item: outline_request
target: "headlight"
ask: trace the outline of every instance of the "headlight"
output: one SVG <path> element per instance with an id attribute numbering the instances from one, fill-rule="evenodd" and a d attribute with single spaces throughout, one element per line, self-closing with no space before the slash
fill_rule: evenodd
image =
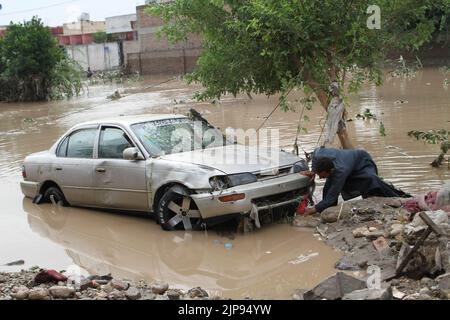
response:
<path id="1" fill-rule="evenodd" d="M 293 167 L 293 171 L 294 173 L 298 173 L 304 171 L 309 171 L 309 167 L 306 161 L 307 160 L 302 160 L 295 163 L 294 163 Z"/>
<path id="2" fill-rule="evenodd" d="M 241 173 L 243 174 L 239 174 L 224 176 L 217 176 L 211 177 L 209 181 L 212 188 L 216 190 L 219 190 L 233 187 L 252 183 L 257 182 L 257 177 L 254 175 L 250 173 Z"/>

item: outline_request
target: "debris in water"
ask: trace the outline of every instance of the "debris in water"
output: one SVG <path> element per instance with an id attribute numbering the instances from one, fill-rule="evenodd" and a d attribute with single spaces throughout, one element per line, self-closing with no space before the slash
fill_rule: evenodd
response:
<path id="1" fill-rule="evenodd" d="M 5 266 L 15 266 L 24 265 L 25 263 L 25 261 L 23 260 L 18 260 L 16 261 L 15 261 L 5 264 Z"/>
<path id="2" fill-rule="evenodd" d="M 233 248 L 233 244 L 231 243 L 227 243 L 224 245 L 225 249 L 230 250 Z"/>
<path id="3" fill-rule="evenodd" d="M 319 253 L 316 252 L 305 255 L 302 255 L 298 256 L 295 260 L 289 261 L 289 264 L 291 264 L 295 265 L 303 263 L 311 259 L 312 258 L 319 256 Z"/>

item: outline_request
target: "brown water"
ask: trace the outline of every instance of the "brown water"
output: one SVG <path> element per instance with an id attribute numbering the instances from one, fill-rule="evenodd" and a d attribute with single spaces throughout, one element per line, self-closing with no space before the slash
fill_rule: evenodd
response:
<path id="1" fill-rule="evenodd" d="M 188 87 L 178 80 L 155 87 L 147 88 L 165 79 L 148 79 L 143 83 L 127 89 L 128 95 L 117 101 L 108 101 L 105 97 L 115 91 L 114 87 L 94 87 L 82 97 L 62 102 L 27 104 L 0 104 L 0 264 L 20 259 L 26 260 L 25 268 L 35 265 L 63 269 L 75 264 L 92 273 L 107 273 L 132 279 L 164 280 L 183 288 L 200 286 L 226 297 L 289 298 L 296 288 L 310 288 L 335 271 L 333 265 L 340 255 L 316 239 L 311 232 L 277 224 L 269 226 L 250 235 L 238 236 L 233 240 L 221 237 L 214 232 L 174 233 L 163 232 L 151 219 L 73 208 L 58 208 L 48 205 L 36 206 L 22 196 L 19 187 L 21 161 L 30 153 L 46 149 L 72 125 L 89 120 L 129 114 L 185 112 L 192 106 L 203 113 L 208 120 L 222 128 L 230 127 L 246 129 L 258 127 L 277 104 L 277 98 L 256 97 L 253 101 L 243 97 L 227 97 L 219 104 L 193 103 L 189 98 L 199 87 Z M 446 180 L 450 180 L 450 170 L 430 168 L 429 164 L 437 154 L 439 148 L 415 141 L 406 135 L 412 129 L 450 128 L 450 91 L 442 86 L 445 75 L 434 69 L 425 69 L 413 80 L 392 79 L 379 88 L 368 86 L 358 95 L 351 98 L 349 112 L 351 118 L 369 108 L 377 115 L 379 121 L 356 120 L 348 123 L 355 145 L 365 149 L 373 155 L 382 176 L 410 193 L 418 193 L 437 188 Z M 298 112 L 276 111 L 266 124 L 266 128 L 279 128 L 283 148 L 292 149 L 299 116 Z M 324 112 L 317 106 L 309 113 L 308 134 L 300 134 L 300 144 L 308 151 L 314 149 L 321 134 Z M 385 124 L 387 137 L 381 137 L 378 132 L 380 120 Z M 16 271 L 22 267 L 0 267 L 0 270 Z M 225 242 L 233 243 L 233 250 L 224 249 Z M 300 97 L 300 93 L 293 93 L 290 100 Z M 398 99 L 408 103 L 395 104 Z"/>

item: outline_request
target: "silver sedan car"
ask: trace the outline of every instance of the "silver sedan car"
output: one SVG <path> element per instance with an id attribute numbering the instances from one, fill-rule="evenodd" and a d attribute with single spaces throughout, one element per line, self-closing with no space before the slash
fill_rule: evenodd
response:
<path id="1" fill-rule="evenodd" d="M 86 122 L 73 127 L 48 150 L 30 155 L 24 160 L 21 188 L 25 196 L 33 198 L 35 203 L 50 202 L 56 204 L 147 213 L 153 213 L 164 230 L 191 230 L 200 229 L 235 217 L 250 216 L 256 223 L 262 213 L 293 204 L 310 191 L 311 183 L 308 178 L 297 173 L 308 170 L 307 162 L 287 152 L 277 151 L 276 162 L 267 161 L 268 157 L 248 147 L 227 140 L 219 130 L 211 126 L 212 136 L 221 136 L 225 142 L 219 146 L 210 142 L 217 138 L 207 138 L 208 143 L 185 143 L 180 141 L 189 136 L 195 138 L 194 122 L 185 116 L 172 114 L 119 117 L 115 119 Z M 248 154 L 255 162 L 218 161 L 218 154 L 234 160 L 237 155 Z"/>

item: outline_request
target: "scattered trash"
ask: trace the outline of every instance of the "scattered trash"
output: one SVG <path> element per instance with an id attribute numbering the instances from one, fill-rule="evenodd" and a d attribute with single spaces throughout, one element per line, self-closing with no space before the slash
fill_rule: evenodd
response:
<path id="1" fill-rule="evenodd" d="M 393 103 L 396 104 L 406 104 L 410 102 L 407 100 L 397 100 Z"/>
<path id="2" fill-rule="evenodd" d="M 233 249 L 233 244 L 231 243 L 225 243 L 224 245 L 225 249 L 229 250 Z"/>
<path id="3" fill-rule="evenodd" d="M 273 252 L 269 251 L 264 252 L 267 254 L 271 254 Z"/>
<path id="4" fill-rule="evenodd" d="M 50 270 L 44 269 L 35 276 L 34 282 L 38 284 L 48 283 L 50 282 L 54 282 L 56 283 L 60 281 L 64 281 L 63 282 L 67 280 L 67 277 L 63 275 L 55 270 Z"/>

